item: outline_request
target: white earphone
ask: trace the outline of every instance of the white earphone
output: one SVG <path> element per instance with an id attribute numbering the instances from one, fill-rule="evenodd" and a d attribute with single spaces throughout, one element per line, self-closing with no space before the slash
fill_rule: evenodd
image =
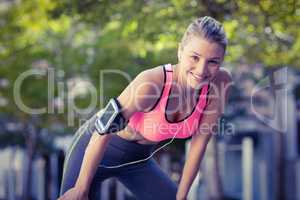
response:
<path id="1" fill-rule="evenodd" d="M 174 133 L 174 135 L 170 141 L 158 148 L 154 151 L 147 157 L 143 159 L 138 160 L 125 163 L 118 165 L 109 166 L 105 165 L 100 165 L 102 164 L 98 165 L 101 167 L 108 168 L 117 168 L 126 166 L 142 162 L 146 161 L 153 157 L 155 154 L 156 153 L 163 148 L 172 143 L 175 138 L 177 134 L 177 130 L 175 135 Z"/>

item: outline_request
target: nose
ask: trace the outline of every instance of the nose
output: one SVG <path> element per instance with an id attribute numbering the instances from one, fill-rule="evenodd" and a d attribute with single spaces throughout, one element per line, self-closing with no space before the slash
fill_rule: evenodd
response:
<path id="1" fill-rule="evenodd" d="M 208 67 L 206 61 L 202 60 L 204 61 L 199 62 L 197 66 L 196 67 L 195 74 L 199 76 L 206 77 L 208 74 Z"/>

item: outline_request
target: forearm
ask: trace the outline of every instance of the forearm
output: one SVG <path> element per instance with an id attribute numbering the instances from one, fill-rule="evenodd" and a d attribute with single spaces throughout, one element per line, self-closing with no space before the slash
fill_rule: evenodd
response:
<path id="1" fill-rule="evenodd" d="M 191 186 L 198 172 L 201 159 L 198 158 L 190 151 L 187 159 L 184 166 L 181 178 L 178 189 L 178 195 L 182 197 L 186 197 L 187 196 Z M 200 153 L 196 153 L 197 156 Z"/>
<path id="2" fill-rule="evenodd" d="M 107 135 L 101 136 L 94 132 L 87 147 L 85 151 L 85 152 L 81 166 L 80 172 L 78 177 L 76 183 L 75 187 L 81 188 L 83 190 L 87 192 L 89 191 L 89 188 L 94 175 L 101 160 L 103 156 L 106 146 L 109 141 L 111 135 Z"/>
<path id="3" fill-rule="evenodd" d="M 204 155 L 207 143 L 208 143 L 210 136 L 211 135 L 199 135 L 194 137 L 193 137 L 185 164 L 183 170 L 177 193 L 178 199 L 182 198 L 187 196 L 191 186 L 197 174 L 199 169 L 200 163 Z"/>

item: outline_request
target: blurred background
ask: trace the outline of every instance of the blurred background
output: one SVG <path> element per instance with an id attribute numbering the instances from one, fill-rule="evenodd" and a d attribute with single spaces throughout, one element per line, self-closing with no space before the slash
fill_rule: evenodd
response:
<path id="1" fill-rule="evenodd" d="M 140 71 L 163 64 L 177 62 L 177 45 L 189 23 L 197 17 L 208 15 L 214 17 L 223 23 L 229 42 L 224 67 L 231 71 L 234 81 L 233 88 L 226 111 L 219 121 L 218 132 L 210 141 L 198 175 L 190 192 L 189 199 L 220 199 L 267 200 L 300 199 L 300 60 L 300 3 L 296 0 L 228 0 L 109 0 L 0 0 L 0 200 L 31 200 L 56 199 L 59 193 L 63 162 L 66 151 L 77 128 L 112 97 L 117 96 Z M 173 180 L 178 183 L 189 145 L 189 139 L 177 141 L 157 154 L 156 159 Z M 104 181 L 101 187 L 101 195 L 103 199 L 134 199 L 129 191 L 115 179 Z"/>

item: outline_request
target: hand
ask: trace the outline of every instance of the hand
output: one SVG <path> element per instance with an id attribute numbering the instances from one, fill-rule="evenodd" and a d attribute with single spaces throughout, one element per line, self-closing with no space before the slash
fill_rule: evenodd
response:
<path id="1" fill-rule="evenodd" d="M 79 189 L 75 187 L 74 187 L 70 189 L 61 196 L 58 200 L 89 200 L 88 198 L 88 194 Z"/>

